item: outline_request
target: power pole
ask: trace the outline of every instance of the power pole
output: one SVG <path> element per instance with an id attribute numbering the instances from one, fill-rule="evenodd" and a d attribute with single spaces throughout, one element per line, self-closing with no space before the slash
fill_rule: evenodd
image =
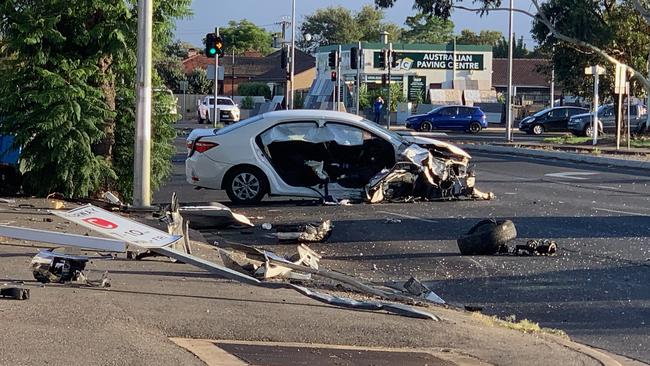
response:
<path id="1" fill-rule="evenodd" d="M 393 54 L 392 41 L 389 45 L 388 54 L 386 58 L 387 62 L 388 73 L 387 80 L 388 89 L 387 94 L 387 129 L 390 130 L 391 120 L 391 72 L 393 60 Z"/>
<path id="2" fill-rule="evenodd" d="M 513 0 L 510 0 L 509 9 L 509 20 L 508 63 L 508 98 L 507 102 L 506 135 L 506 141 L 512 141 L 512 121 L 513 117 L 512 113 L 513 91 L 512 83 L 513 53 Z"/>
<path id="3" fill-rule="evenodd" d="M 151 205 L 150 174 L 151 142 L 151 111 L 152 107 L 151 98 L 152 56 L 152 34 L 153 0 L 138 0 L 138 15 L 137 24 L 138 28 L 137 39 L 137 57 L 136 112 L 136 126 L 134 160 L 133 205 L 137 208 L 146 208 Z"/>
<path id="4" fill-rule="evenodd" d="M 235 50 L 233 46 L 232 57 L 231 72 L 231 98 L 234 98 L 234 89 L 235 69 Z M 234 38 L 232 41 L 234 46 Z"/>
<path id="5" fill-rule="evenodd" d="M 363 58 L 362 53 L 361 43 L 359 40 L 358 45 L 357 58 L 358 56 L 357 65 L 356 89 L 356 111 L 357 115 L 361 115 L 360 110 L 360 70 L 363 64 L 362 63 Z"/>
<path id="6" fill-rule="evenodd" d="M 337 59 L 337 68 L 336 75 L 337 73 L 336 86 L 336 96 L 337 94 L 336 103 L 336 111 L 340 111 L 340 103 L 342 98 L 341 94 L 341 59 L 342 49 L 341 45 L 338 46 Z"/>
<path id="7" fill-rule="evenodd" d="M 219 72 L 219 56 L 218 52 L 215 56 L 214 87 L 214 109 L 213 107 L 214 113 L 214 127 L 216 128 L 220 121 L 220 115 L 218 107 L 218 96 L 219 84 L 218 80 Z M 218 38 L 220 35 L 220 31 L 219 27 L 215 27 L 215 34 Z"/>
<path id="8" fill-rule="evenodd" d="M 290 65 L 291 63 L 290 70 L 290 83 L 291 87 L 290 92 L 290 109 L 294 109 L 294 97 L 295 89 L 294 84 L 295 68 L 294 70 L 295 64 L 295 37 L 296 29 L 295 25 L 296 21 L 295 22 L 296 14 L 296 7 L 295 0 L 292 0 L 292 16 L 291 23 L 292 27 L 291 42 L 291 50 L 290 59 L 291 57 Z"/>

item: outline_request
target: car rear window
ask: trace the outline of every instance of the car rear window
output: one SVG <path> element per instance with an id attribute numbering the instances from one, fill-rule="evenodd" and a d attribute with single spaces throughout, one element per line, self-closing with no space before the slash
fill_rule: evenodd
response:
<path id="1" fill-rule="evenodd" d="M 253 117 L 252 117 L 233 124 L 227 126 L 220 129 L 216 130 L 215 135 L 223 135 L 237 129 L 248 125 L 254 123 L 263 119 L 262 115 L 258 115 Z"/>

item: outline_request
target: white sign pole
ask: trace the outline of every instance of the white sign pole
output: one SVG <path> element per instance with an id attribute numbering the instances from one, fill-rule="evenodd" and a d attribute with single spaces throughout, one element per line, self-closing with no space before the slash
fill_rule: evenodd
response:
<path id="1" fill-rule="evenodd" d="M 627 149 L 630 150 L 631 146 L 631 107 L 630 82 L 626 80 L 625 86 L 625 90 L 627 97 Z"/>

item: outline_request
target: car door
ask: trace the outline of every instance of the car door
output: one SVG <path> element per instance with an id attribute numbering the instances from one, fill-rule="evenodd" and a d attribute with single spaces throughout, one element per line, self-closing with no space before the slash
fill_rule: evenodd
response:
<path id="1" fill-rule="evenodd" d="M 458 107 L 458 113 L 456 117 L 454 122 L 455 122 L 453 127 L 456 129 L 461 129 L 465 130 L 468 129 L 470 123 L 473 115 L 474 109 L 469 107 Z"/>
<path id="2" fill-rule="evenodd" d="M 548 118 L 545 124 L 545 131 L 563 131 L 567 129 L 568 116 L 568 112 L 567 108 L 557 108 L 552 110 L 548 114 Z"/>
<path id="3" fill-rule="evenodd" d="M 616 123 L 615 120 L 615 110 L 614 106 L 606 106 L 603 110 L 601 115 L 599 115 L 599 121 L 602 126 L 604 132 L 608 133 L 615 132 Z"/>
<path id="4" fill-rule="evenodd" d="M 456 122 L 457 113 L 458 107 L 446 107 L 439 110 L 433 124 L 435 128 L 448 129 L 453 128 Z"/>

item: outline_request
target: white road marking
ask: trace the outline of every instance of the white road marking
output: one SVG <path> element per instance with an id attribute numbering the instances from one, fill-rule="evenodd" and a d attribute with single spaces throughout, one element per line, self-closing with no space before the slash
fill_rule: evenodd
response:
<path id="1" fill-rule="evenodd" d="M 565 179 L 584 180 L 589 179 L 582 176 L 587 176 L 596 175 L 600 173 L 594 172 L 559 172 L 557 173 L 551 173 L 545 174 L 545 176 Z"/>
<path id="2" fill-rule="evenodd" d="M 619 190 L 618 188 L 609 186 L 597 185 L 595 187 L 603 189 L 614 190 Z"/>
<path id="3" fill-rule="evenodd" d="M 624 211 L 608 209 L 604 208 L 594 208 L 595 210 L 600 211 L 604 211 L 613 213 L 617 213 L 629 215 L 636 216 L 650 217 L 650 214 L 639 213 L 633 212 Z"/>
<path id="4" fill-rule="evenodd" d="M 377 211 L 378 213 L 382 213 L 395 216 L 411 219 L 425 222 L 434 223 L 438 223 L 438 221 L 427 219 L 409 215 L 391 212 L 385 211 Z"/>

